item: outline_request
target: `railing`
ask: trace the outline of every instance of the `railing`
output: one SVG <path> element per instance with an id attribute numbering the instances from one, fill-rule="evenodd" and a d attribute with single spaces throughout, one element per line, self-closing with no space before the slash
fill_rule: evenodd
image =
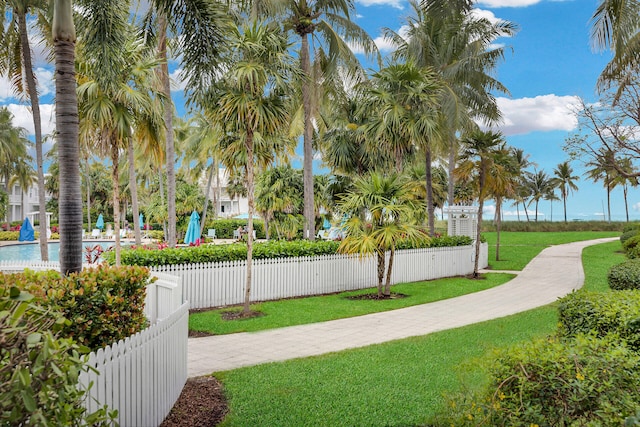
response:
<path id="1" fill-rule="evenodd" d="M 92 384 L 84 404 L 91 413 L 106 404 L 110 410 L 118 410 L 118 422 L 120 426 L 159 426 L 168 414 L 181 392 L 187 378 L 188 302 L 163 320 L 139 333 L 90 354 L 87 364 L 96 371 L 82 372 L 79 383 L 85 388 Z"/>
<path id="2" fill-rule="evenodd" d="M 376 259 L 372 257 L 362 259 L 341 255 L 257 260 L 252 261 L 252 284 L 251 301 L 260 301 L 361 289 L 376 286 L 377 280 Z M 206 308 L 243 303 L 246 272 L 246 261 L 240 261 L 216 263 L 186 264 L 154 267 L 153 271 L 171 274 L 182 278 L 183 298 L 190 303 L 191 308 Z M 466 275 L 473 272 L 474 246 L 435 248 L 396 251 L 391 282 L 395 283 L 434 279 L 444 277 Z M 487 245 L 483 243 L 479 261 L 480 268 L 487 267 Z"/>

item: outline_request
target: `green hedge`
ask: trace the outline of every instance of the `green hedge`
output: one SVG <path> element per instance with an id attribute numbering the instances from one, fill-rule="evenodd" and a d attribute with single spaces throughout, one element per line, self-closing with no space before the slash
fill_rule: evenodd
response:
<path id="1" fill-rule="evenodd" d="M 451 405 L 451 416 L 441 425 L 472 426 L 623 426 L 627 418 L 634 415 L 640 401 L 640 356 L 614 340 L 581 336 L 574 340 L 566 341 L 549 338 L 519 345 L 499 353 L 490 370 L 491 383 L 483 392 L 461 405 Z"/>
<path id="2" fill-rule="evenodd" d="M 559 332 L 562 336 L 571 337 L 581 334 L 593 334 L 599 337 L 603 337 L 609 334 L 613 334 L 629 344 L 632 349 L 640 351 L 640 292 L 629 290 L 604 293 L 582 291 L 573 293 L 561 299 L 559 303 Z"/>
<path id="3" fill-rule="evenodd" d="M 640 290 L 640 259 L 631 259 L 614 266 L 609 270 L 607 278 L 610 288 L 616 290 L 624 290 L 631 289 Z"/>
<path id="4" fill-rule="evenodd" d="M 58 272 L 53 270 L 38 272 L 27 270 L 23 273 L 0 275 L 0 289 L 16 287 L 35 296 L 35 302 L 46 308 L 61 312 L 70 322 L 61 329 L 61 336 L 73 338 L 77 342 L 95 350 L 139 332 L 146 327 L 147 321 L 143 311 L 147 285 L 151 280 L 148 269 L 136 266 L 114 267 L 102 265 L 95 268 L 86 268 L 80 273 L 62 277 Z"/>
<path id="5" fill-rule="evenodd" d="M 635 230 L 625 231 L 620 237 L 620 241 L 623 246 L 627 240 L 639 234 L 638 230 L 637 229 L 633 229 Z"/>
<path id="6" fill-rule="evenodd" d="M 46 309 L 38 305 L 30 303 L 31 296 L 14 288 L 0 288 L 0 360 L 0 383 L 2 387 L 0 395 L 0 426 L 50 426 L 111 425 L 110 418 L 116 414 L 107 414 L 105 407 L 93 413 L 88 413 L 82 403 L 86 392 L 78 387 L 79 374 L 86 369 L 82 354 L 88 352 L 69 338 L 61 338 L 57 335 L 65 321 L 59 312 Z"/>
<path id="7" fill-rule="evenodd" d="M 220 262 L 246 259 L 247 253 L 246 243 L 235 243 L 226 245 L 207 245 L 179 248 L 166 248 L 161 250 L 140 248 L 127 250 L 123 249 L 121 253 L 121 263 L 126 265 L 154 266 L 193 263 Z M 297 257 L 336 254 L 340 242 L 319 240 L 313 241 L 302 240 L 292 241 L 279 241 L 256 242 L 254 246 L 253 259 Z M 452 237 L 444 236 L 426 241 L 418 247 L 434 247 L 463 246 L 471 244 L 471 239 L 465 236 L 458 236 Z M 103 259 L 110 264 L 115 264 L 115 253 L 108 251 L 103 253 Z M 403 243 L 398 245 L 399 249 L 415 248 L 416 246 Z"/>

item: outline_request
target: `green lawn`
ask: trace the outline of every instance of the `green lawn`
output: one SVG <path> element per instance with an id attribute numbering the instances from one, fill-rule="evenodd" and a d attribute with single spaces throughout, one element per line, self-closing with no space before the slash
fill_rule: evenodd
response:
<path id="1" fill-rule="evenodd" d="M 616 237 L 620 235 L 620 232 L 610 231 L 574 231 L 569 232 L 502 232 L 500 235 L 500 261 L 496 261 L 496 247 L 497 233 L 493 232 L 482 233 L 489 245 L 489 264 L 492 269 L 497 270 L 522 270 L 528 263 L 533 258 L 548 246 L 607 237 Z"/>
<path id="2" fill-rule="evenodd" d="M 406 297 L 386 300 L 351 300 L 346 297 L 375 292 L 371 289 L 322 296 L 266 302 L 252 305 L 252 310 L 261 311 L 264 316 L 240 320 L 222 320 L 221 315 L 223 311 L 240 310 L 237 308 L 213 310 L 190 314 L 188 327 L 192 330 L 203 331 L 214 334 L 223 334 L 255 331 L 331 320 L 356 316 L 432 302 L 486 289 L 503 284 L 514 276 L 507 274 L 489 274 L 482 280 L 475 280 L 459 277 L 393 285 L 392 292 L 406 295 Z"/>
<path id="3" fill-rule="evenodd" d="M 215 374 L 222 381 L 230 403 L 230 412 L 223 426 L 357 426 L 416 425 L 425 424 L 441 411 L 445 411 L 448 398 L 461 390 L 481 387 L 485 379 L 482 368 L 483 361 L 491 357 L 492 348 L 506 346 L 553 332 L 557 323 L 557 311 L 554 304 L 513 316 L 419 337 L 321 356 L 234 370 Z M 593 290 L 606 290 L 606 274 L 609 267 L 622 261 L 619 241 L 585 249 L 583 256 L 586 277 L 585 286 Z"/>
<path id="4" fill-rule="evenodd" d="M 498 274 L 488 274 L 485 280 L 479 281 L 462 278 L 451 278 L 405 284 L 399 284 L 392 287 L 393 292 L 404 294 L 408 297 L 383 301 L 359 300 L 349 300 L 345 297 L 367 293 L 373 293 L 373 289 L 323 296 L 266 302 L 252 305 L 252 310 L 262 312 L 264 316 L 241 320 L 223 320 L 220 315 L 225 311 L 240 309 L 233 308 L 205 311 L 190 315 L 189 329 L 214 334 L 222 334 L 257 331 L 295 325 L 306 324 L 379 312 L 450 298 L 490 288 L 505 283 L 513 276 Z M 495 262 L 495 249 L 496 233 L 485 233 L 489 247 L 489 260 L 491 267 L 497 270 L 520 270 L 543 249 L 550 245 L 606 237 L 616 236 L 616 232 L 560 232 L 556 233 L 534 232 L 506 232 L 501 234 L 501 262 Z"/>

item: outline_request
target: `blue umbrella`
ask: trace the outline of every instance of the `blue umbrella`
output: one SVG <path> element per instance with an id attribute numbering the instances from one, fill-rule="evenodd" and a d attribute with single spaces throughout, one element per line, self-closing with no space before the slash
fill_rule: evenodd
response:
<path id="1" fill-rule="evenodd" d="M 325 218 L 323 224 L 323 228 L 326 230 L 331 228 L 331 224 L 328 220 L 328 219 Z"/>
<path id="2" fill-rule="evenodd" d="M 140 213 L 139 216 L 139 225 L 142 230 L 144 227 L 144 217 L 142 213 Z"/>
<path id="3" fill-rule="evenodd" d="M 19 241 L 33 241 L 35 240 L 34 233 L 34 229 L 31 224 L 28 218 L 26 217 L 20 229 L 19 234 Z"/>
<path id="4" fill-rule="evenodd" d="M 104 219 L 102 214 L 99 214 L 98 218 L 95 225 L 96 227 L 97 228 L 101 230 L 103 229 L 105 224 L 104 223 Z"/>
<path id="5" fill-rule="evenodd" d="M 190 217 L 190 219 L 184 240 L 184 244 L 195 245 L 199 244 L 200 240 L 200 225 L 199 221 L 200 217 L 196 211 L 193 211 Z"/>

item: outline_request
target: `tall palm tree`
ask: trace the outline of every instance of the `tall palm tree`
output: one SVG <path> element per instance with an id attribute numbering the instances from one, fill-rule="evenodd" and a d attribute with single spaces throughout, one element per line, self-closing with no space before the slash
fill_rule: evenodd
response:
<path id="1" fill-rule="evenodd" d="M 573 174 L 573 170 L 568 161 L 566 161 L 557 165 L 553 172 L 555 176 L 552 180 L 552 185 L 557 188 L 559 188 L 563 202 L 564 212 L 564 222 L 567 223 L 567 216 L 566 199 L 571 192 L 579 190 L 575 181 L 579 180 L 579 176 Z"/>
<path id="2" fill-rule="evenodd" d="M 59 182 L 60 190 L 59 220 L 60 230 L 60 272 L 66 275 L 76 272 L 80 272 L 82 268 L 82 205 L 80 183 L 78 131 L 78 116 L 75 71 L 75 51 L 76 37 L 71 0 L 54 0 L 54 12 L 52 30 L 55 56 L 56 96 L 56 129 L 59 163 L 64 166 L 60 170 Z"/>
<path id="3" fill-rule="evenodd" d="M 303 169 L 304 191 L 304 215 L 305 219 L 304 238 L 315 239 L 315 223 L 313 183 L 313 148 L 312 144 L 313 130 L 312 118 L 317 114 L 317 96 L 314 100 L 314 89 L 320 80 L 329 78 L 332 73 L 341 67 L 351 70 L 361 68 L 348 43 L 361 47 L 367 55 L 377 54 L 377 47 L 368 34 L 361 28 L 350 20 L 350 14 L 354 9 L 354 3 L 348 0 L 323 1 L 313 0 L 288 0 L 281 2 L 274 2 L 255 3 L 254 12 L 259 14 L 265 10 L 274 12 L 275 16 L 284 16 L 284 27 L 296 34 L 300 39 L 300 68 L 302 72 L 301 88 L 303 117 Z M 312 73 L 312 63 L 314 56 L 327 58 L 321 75 Z M 311 45 L 317 43 L 312 50 Z"/>
<path id="4" fill-rule="evenodd" d="M 552 180 L 546 172 L 533 170 L 533 173 L 528 173 L 526 183 L 530 191 L 531 197 L 530 203 L 535 202 L 535 221 L 538 222 L 538 213 L 539 201 L 542 199 L 546 199 L 549 193 L 553 191 L 554 185 Z"/>
<path id="5" fill-rule="evenodd" d="M 181 57 L 182 74 L 187 83 L 187 91 L 191 99 L 200 96 L 216 78 L 220 57 L 220 51 L 224 45 L 225 35 L 231 24 L 231 17 L 225 3 L 205 0 L 151 0 L 150 13 L 156 13 L 156 20 L 150 19 L 157 27 L 157 40 L 159 63 L 158 71 L 162 92 L 164 96 L 164 117 L 166 132 L 165 142 L 166 148 L 167 202 L 168 215 L 167 242 L 172 248 L 176 243 L 176 186 L 175 167 L 176 159 L 174 143 L 173 116 L 174 112 L 171 100 L 171 87 L 168 68 L 167 37 L 169 31 L 178 36 L 174 52 Z"/>
<path id="6" fill-rule="evenodd" d="M 520 166 L 517 159 L 513 155 L 514 150 L 509 150 L 502 148 L 495 153 L 494 158 L 494 166 L 491 171 L 488 181 L 491 194 L 496 203 L 496 212 L 495 216 L 496 228 L 496 260 L 500 261 L 500 245 L 502 218 L 502 207 L 504 199 L 512 198 L 516 195 L 520 181 Z"/>
<path id="7" fill-rule="evenodd" d="M 629 222 L 628 195 L 629 186 L 636 188 L 640 183 L 637 176 L 634 176 L 635 168 L 633 164 L 632 159 L 628 157 L 624 157 L 618 161 L 618 167 L 622 169 L 626 174 L 619 173 L 617 169 L 615 171 L 614 186 L 621 185 L 623 189 L 623 195 L 625 207 L 626 222 Z"/>
<path id="8" fill-rule="evenodd" d="M 291 166 L 287 165 L 267 169 L 259 175 L 256 183 L 255 200 L 257 210 L 261 213 L 262 217 L 265 222 L 265 234 L 269 237 L 269 229 L 271 221 L 275 221 L 277 234 L 280 237 L 279 221 L 283 216 L 298 215 L 302 212 L 302 194 L 303 188 L 302 175 L 299 170 L 295 170 Z"/>
<path id="9" fill-rule="evenodd" d="M 636 68 L 639 64 L 638 59 L 640 51 L 640 0 L 602 0 L 596 9 L 592 18 L 592 25 L 591 38 L 596 48 L 602 50 L 610 48 L 614 51 L 614 56 L 601 73 L 598 83 L 600 89 L 605 89 L 615 82 L 621 84 L 618 93 L 624 89 L 625 81 L 623 77 L 627 71 Z"/>
<path id="10" fill-rule="evenodd" d="M 205 99 L 205 107 L 212 118 L 222 124 L 227 132 L 231 132 L 237 136 L 241 146 L 235 145 L 232 153 L 223 154 L 223 162 L 232 167 L 236 166 L 235 162 L 241 163 L 245 170 L 248 205 L 247 269 L 243 312 L 245 316 L 250 314 L 250 299 L 252 278 L 253 218 L 255 210 L 254 189 L 254 164 L 257 154 L 268 155 L 268 152 L 258 153 L 265 145 L 265 141 L 271 138 L 281 138 L 284 130 L 288 126 L 290 118 L 286 95 L 286 86 L 295 75 L 295 68 L 292 57 L 288 54 L 289 44 L 285 36 L 277 27 L 264 25 L 255 21 L 240 28 L 234 29 L 229 36 L 229 46 L 232 57 L 225 68 L 225 72 L 220 82 Z M 237 155 L 243 156 L 245 160 L 238 160 Z M 272 159 L 276 153 L 271 152 Z"/>
<path id="11" fill-rule="evenodd" d="M 530 195 L 529 189 L 525 185 L 525 179 L 526 174 L 524 173 L 527 168 L 531 166 L 537 166 L 536 163 L 529 160 L 529 154 L 525 154 L 523 149 L 512 147 L 511 150 L 511 155 L 519 172 L 520 179 L 513 198 L 516 203 L 516 208 L 518 221 L 520 221 L 520 214 L 519 205 L 522 203 L 527 221 L 529 220 L 527 208 L 526 207 L 528 199 Z"/>
<path id="12" fill-rule="evenodd" d="M 407 154 L 415 149 L 421 149 L 424 156 L 426 172 L 427 211 L 430 235 L 434 235 L 434 206 L 431 171 L 432 167 L 433 140 L 437 122 L 437 106 L 438 92 L 441 88 L 432 72 L 428 69 L 418 67 L 410 62 L 391 65 L 374 74 L 362 107 L 368 117 L 364 130 L 370 145 L 381 145 L 394 156 L 396 173 L 401 173 Z"/>
<path id="13" fill-rule="evenodd" d="M 416 203 L 411 191 L 411 187 L 401 175 L 393 173 L 388 175 L 373 171 L 370 175 L 356 179 L 352 190 L 346 193 L 339 204 L 339 209 L 350 217 L 345 226 L 346 230 L 346 236 L 340 245 L 338 250 L 343 253 L 362 256 L 375 255 L 377 260 L 377 286 L 378 298 L 390 298 L 391 277 L 395 250 L 398 240 L 405 239 L 415 241 L 426 238 L 415 221 L 415 211 L 423 208 L 420 203 Z M 390 252 L 389 262 L 386 266 L 386 251 Z"/>
<path id="14" fill-rule="evenodd" d="M 461 156 L 461 161 L 456 170 L 456 175 L 466 179 L 473 176 L 476 184 L 476 192 L 479 204 L 478 211 L 478 217 L 475 244 L 474 278 L 479 278 L 478 265 L 480 250 L 482 219 L 484 205 L 484 201 L 490 194 L 491 186 L 487 185 L 487 181 L 502 176 L 502 171 L 496 170 L 496 157 L 503 154 L 505 143 L 504 138 L 501 133 L 489 131 L 476 131 L 463 139 L 463 152 Z"/>
<path id="15" fill-rule="evenodd" d="M 594 182 L 602 181 L 607 193 L 607 216 L 609 223 L 611 220 L 611 193 L 614 187 L 613 170 L 609 160 L 613 154 L 604 150 L 600 150 L 600 155 L 597 156 L 592 160 L 586 163 L 587 169 L 585 173 L 586 177 Z"/>
<path id="16" fill-rule="evenodd" d="M 511 22 L 503 20 L 497 23 L 472 15 L 472 2 L 467 1 L 457 2 L 446 0 L 434 0 L 426 2 L 411 0 L 412 13 L 407 19 L 407 35 L 399 34 L 389 29 L 384 29 L 384 35 L 398 47 L 393 56 L 413 61 L 418 66 L 431 68 L 437 75 L 444 89 L 440 93 L 441 116 L 439 123 L 440 129 L 439 136 L 443 143 L 449 147 L 449 176 L 453 178 L 458 144 L 456 134 L 462 132 L 471 132 L 477 127 L 475 120 L 488 124 L 494 123 L 501 118 L 493 93 L 497 92 L 508 93 L 508 89 L 493 76 L 498 63 L 504 59 L 505 48 L 492 46 L 498 37 L 514 35 L 518 28 Z M 448 197 L 449 204 L 453 204 L 455 181 L 449 178 Z"/>
<path id="17" fill-rule="evenodd" d="M 154 70 L 157 66 L 157 59 L 155 53 L 144 45 L 141 40 L 136 39 L 132 28 L 123 25 L 119 28 L 122 34 L 116 34 L 117 29 L 112 30 L 115 39 L 123 39 L 124 51 L 85 51 L 86 57 L 99 63 L 105 61 L 104 55 L 109 56 L 115 53 L 119 55 L 118 59 L 113 61 L 112 69 L 119 66 L 117 80 L 105 82 L 100 75 L 102 71 L 89 66 L 84 71 L 89 80 L 78 87 L 78 97 L 82 122 L 81 131 L 98 135 L 98 147 L 102 154 L 110 158 L 112 165 L 112 178 L 114 186 L 113 200 L 114 216 L 116 265 L 120 265 L 120 203 L 119 168 L 121 151 L 128 150 L 133 158 L 133 148 L 131 141 L 135 132 L 139 137 L 143 134 L 154 140 L 159 140 L 163 124 L 161 114 L 154 99 L 161 96 L 153 91 L 156 86 Z M 131 175 L 133 190 L 136 190 L 135 177 Z M 120 17 L 126 23 L 127 15 L 123 13 Z"/>
<path id="18" fill-rule="evenodd" d="M 17 92 L 27 95 L 30 101 L 35 133 L 36 163 L 37 169 L 38 199 L 40 218 L 46 218 L 45 181 L 43 167 L 43 146 L 40 108 L 32 60 L 32 53 L 28 36 L 27 17 L 30 12 L 40 13 L 46 10 L 47 2 L 43 0 L 9 0 L 0 4 L 0 12 L 3 17 L 11 16 L 8 26 L 4 27 L 6 33 L 0 47 L 0 51 L 4 51 L 0 58 L 4 58 L 0 63 L 0 74 L 10 74 L 11 80 Z M 39 240 L 42 261 L 48 261 L 48 254 L 47 233 L 40 232 Z M 11 14 L 6 9 L 7 5 L 11 9 Z"/>

